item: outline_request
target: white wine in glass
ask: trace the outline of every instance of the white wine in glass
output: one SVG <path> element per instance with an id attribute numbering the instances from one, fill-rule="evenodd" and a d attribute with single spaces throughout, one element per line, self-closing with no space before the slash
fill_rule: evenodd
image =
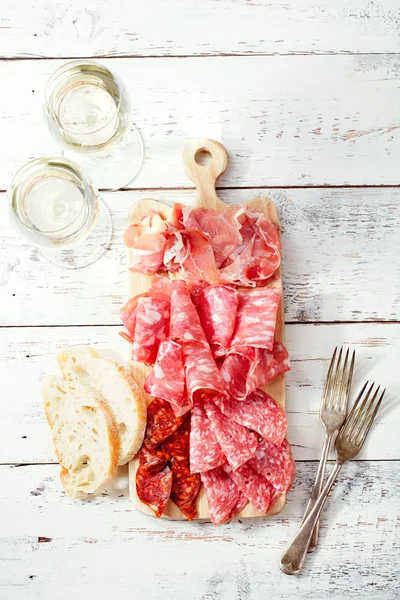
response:
<path id="1" fill-rule="evenodd" d="M 84 166 L 85 170 L 100 189 L 118 189 L 131 181 L 137 175 L 143 160 L 143 142 L 138 130 L 131 124 L 129 98 L 123 85 L 109 69 L 94 61 L 86 60 L 70 62 L 62 66 L 53 74 L 48 82 L 45 93 L 45 109 L 49 126 L 54 135 L 59 138 L 68 149 L 64 153 L 66 157 L 71 157 Z"/>
<path id="2" fill-rule="evenodd" d="M 83 173 L 81 168 L 73 162 L 61 157 L 41 158 L 30 161 L 20 169 L 14 177 L 8 192 L 10 213 L 11 219 L 16 229 L 34 245 L 40 248 L 41 254 L 49 261 L 63 268 L 81 268 L 92 264 L 104 253 L 110 242 L 112 229 L 110 215 L 105 205 L 100 201 L 98 193 Z"/>

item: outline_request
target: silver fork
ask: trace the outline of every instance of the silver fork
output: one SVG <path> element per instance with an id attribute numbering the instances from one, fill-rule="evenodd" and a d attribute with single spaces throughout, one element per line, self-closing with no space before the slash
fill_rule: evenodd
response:
<path id="1" fill-rule="evenodd" d="M 346 416 L 348 402 L 353 375 L 355 359 L 355 351 L 353 351 L 350 363 L 348 362 L 349 356 L 349 348 L 346 353 L 343 365 L 342 360 L 343 347 L 340 351 L 336 362 L 337 348 L 335 348 L 331 360 L 326 379 L 323 392 L 320 411 L 320 420 L 325 430 L 325 435 L 321 453 L 321 457 L 308 504 L 305 511 L 302 523 L 304 522 L 314 506 L 321 492 L 325 475 L 326 464 L 333 435 L 342 425 Z M 313 552 L 317 546 L 319 531 L 319 520 L 317 520 L 308 548 L 308 552 Z"/>
<path id="2" fill-rule="evenodd" d="M 375 384 L 371 384 L 367 391 L 368 382 L 366 382 L 358 396 L 356 401 L 350 412 L 335 441 L 336 463 L 316 503 L 297 534 L 283 554 L 280 561 L 280 567 L 283 572 L 290 575 L 298 574 L 302 567 L 307 553 L 307 549 L 315 526 L 330 491 L 344 463 L 355 458 L 361 449 L 376 415 L 385 393 L 385 388 L 379 397 L 380 386 L 373 392 Z"/>

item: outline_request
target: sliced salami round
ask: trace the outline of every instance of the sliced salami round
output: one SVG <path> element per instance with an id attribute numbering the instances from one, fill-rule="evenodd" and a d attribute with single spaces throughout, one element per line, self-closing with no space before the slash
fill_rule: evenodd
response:
<path id="1" fill-rule="evenodd" d="M 197 310 L 192 301 L 189 289 L 183 280 L 174 280 L 171 284 L 171 308 L 170 335 L 171 339 L 182 344 L 187 342 L 196 343 L 208 348 L 209 346 L 201 324 Z"/>
<path id="2" fill-rule="evenodd" d="M 139 467 L 136 473 L 136 490 L 138 498 L 152 509 L 155 513 L 157 517 L 161 517 L 164 511 L 170 497 L 172 486 L 173 473 L 168 465 L 161 471 L 157 473 L 149 473 L 140 466 Z"/>
<path id="3" fill-rule="evenodd" d="M 218 467 L 226 463 L 226 459 L 212 429 L 208 418 L 203 408 L 201 401 L 196 401 L 191 412 L 190 449 L 190 469 L 192 473 L 202 473 Z"/>
<path id="4" fill-rule="evenodd" d="M 206 392 L 210 395 L 214 395 L 217 393 L 224 393 L 225 387 L 222 377 L 213 357 L 209 346 L 204 346 L 193 343 L 185 343 L 182 348 L 186 380 L 187 391 L 193 405 L 194 398 L 202 392 Z"/>
<path id="5" fill-rule="evenodd" d="M 144 387 L 145 392 L 151 395 L 164 399 L 170 403 L 176 416 L 180 416 L 190 409 L 186 402 L 185 383 L 185 377 L 183 365 L 183 359 L 181 346 L 169 339 L 162 341 L 159 347 L 156 362 L 152 370 L 149 374 L 145 382 Z"/>
<path id="6" fill-rule="evenodd" d="M 277 288 L 261 288 L 243 292 L 238 292 L 239 298 L 235 331 L 230 347 L 230 352 L 237 352 L 243 347 L 257 347 L 272 350 L 274 342 L 274 335 L 278 308 L 281 296 L 281 290 Z"/>
<path id="7" fill-rule="evenodd" d="M 147 424 L 144 443 L 149 449 L 155 448 L 165 440 L 177 430 L 187 417 L 187 414 L 180 417 L 176 417 L 173 412 L 170 404 L 166 401 L 159 398 L 154 398 L 147 409 Z"/>
<path id="8" fill-rule="evenodd" d="M 202 291 L 198 299 L 197 308 L 202 326 L 212 350 L 214 357 L 218 357 L 227 355 L 234 330 L 236 321 L 236 315 L 238 304 L 238 296 L 235 289 L 225 286 L 209 286 Z"/>
<path id="9" fill-rule="evenodd" d="M 235 483 L 231 479 L 221 467 L 201 474 L 201 480 L 204 486 L 211 520 L 214 525 L 222 524 L 230 520 L 233 516 L 233 514 L 243 507 L 241 494 Z"/>
<path id="10" fill-rule="evenodd" d="M 257 435 L 250 431 L 246 428 L 224 415 L 212 400 L 204 402 L 204 407 L 214 433 L 228 462 L 234 470 L 238 468 L 249 460 L 255 454 L 258 443 Z"/>
<path id="11" fill-rule="evenodd" d="M 236 422 L 246 427 L 259 433 L 263 438 L 268 440 L 274 444 L 280 446 L 285 438 L 287 429 L 287 419 L 284 411 L 271 396 L 259 389 L 257 389 L 249 395 L 246 399 L 239 401 L 231 397 L 220 395 L 214 398 L 214 402 L 225 415 Z"/>
<path id="12" fill-rule="evenodd" d="M 255 456 L 249 461 L 249 465 L 253 468 L 261 475 L 270 482 L 277 492 L 284 494 L 288 492 L 292 485 L 295 477 L 295 464 L 289 444 L 285 438 L 281 446 L 277 446 L 266 440 L 262 440 L 258 445 Z"/>
<path id="13" fill-rule="evenodd" d="M 268 512 L 271 502 L 271 496 L 272 486 L 268 481 L 249 466 L 246 464 L 234 471 L 229 465 L 224 467 L 225 472 L 229 475 L 243 494 L 261 514 L 265 514 Z"/>
<path id="14" fill-rule="evenodd" d="M 172 469 L 173 477 L 171 493 L 171 499 L 189 520 L 196 518 L 197 512 L 196 501 L 200 491 L 201 485 L 200 474 L 190 473 L 189 460 L 180 460 L 176 458 L 172 458 Z"/>

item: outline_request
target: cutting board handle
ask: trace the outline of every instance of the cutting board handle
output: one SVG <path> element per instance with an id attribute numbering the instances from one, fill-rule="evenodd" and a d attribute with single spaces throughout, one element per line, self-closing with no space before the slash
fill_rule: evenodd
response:
<path id="1" fill-rule="evenodd" d="M 218 179 L 227 169 L 229 162 L 229 157 L 227 152 L 223 145 L 213 140 L 206 138 L 191 140 L 185 145 L 183 153 L 183 162 L 186 173 L 196 186 L 197 194 L 196 206 L 217 209 L 221 209 L 226 206 L 219 198 L 216 193 L 215 186 Z"/>

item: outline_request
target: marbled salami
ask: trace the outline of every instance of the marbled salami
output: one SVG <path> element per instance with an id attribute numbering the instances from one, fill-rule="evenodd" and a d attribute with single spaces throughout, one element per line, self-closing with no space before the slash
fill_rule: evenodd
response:
<path id="1" fill-rule="evenodd" d="M 238 509 L 242 504 L 242 497 L 240 492 L 236 485 L 221 467 L 201 474 L 201 480 L 204 486 L 211 520 L 214 525 L 222 524 L 230 520 Z"/>
<path id="2" fill-rule="evenodd" d="M 279 376 L 290 370 L 290 364 L 288 352 L 285 346 L 281 343 L 275 340 L 272 351 L 265 350 L 261 352 L 260 360 L 255 367 L 249 383 L 249 388 L 254 386 L 254 389 L 262 386 Z"/>
<path id="3" fill-rule="evenodd" d="M 212 396 L 218 393 L 224 393 L 225 386 L 218 368 L 213 357 L 209 346 L 206 347 L 195 343 L 185 343 L 182 348 L 186 380 L 187 391 L 193 405 L 194 397 L 201 392 L 205 392 Z"/>
<path id="4" fill-rule="evenodd" d="M 212 400 L 204 402 L 204 407 L 214 433 L 228 462 L 234 470 L 238 468 L 249 460 L 255 454 L 258 444 L 257 435 L 241 425 L 222 414 L 220 410 Z"/>
<path id="5" fill-rule="evenodd" d="M 247 398 L 241 401 L 222 395 L 215 397 L 214 401 L 224 415 L 242 425 L 259 433 L 263 438 L 268 440 L 274 444 L 280 446 L 285 438 L 287 429 L 287 419 L 284 411 L 280 405 L 269 395 L 260 389 L 256 389 Z"/>
<path id="6" fill-rule="evenodd" d="M 263 288 L 253 290 L 246 292 L 238 292 L 239 300 L 235 330 L 230 347 L 230 352 L 237 352 L 244 347 L 255 347 L 272 350 L 274 342 L 274 335 L 278 308 L 281 296 L 281 290 L 277 288 Z"/>
<path id="7" fill-rule="evenodd" d="M 285 494 L 292 486 L 295 476 L 295 464 L 289 444 L 285 438 L 281 446 L 277 446 L 266 440 L 262 440 L 258 445 L 255 456 L 247 463 L 261 475 L 270 482 L 277 492 Z"/>
<path id="8" fill-rule="evenodd" d="M 200 400 L 195 402 L 191 415 L 190 446 L 190 469 L 192 473 L 202 473 L 218 467 L 226 463 L 226 458 L 214 434 L 207 416 Z"/>
<path id="9" fill-rule="evenodd" d="M 261 514 L 265 514 L 268 512 L 271 502 L 271 496 L 272 486 L 265 478 L 260 475 L 252 468 L 246 464 L 234 471 L 231 466 L 225 466 L 224 470 L 235 483 L 239 489 L 251 503 Z"/>
<path id="10" fill-rule="evenodd" d="M 144 387 L 145 392 L 151 395 L 164 399 L 170 403 L 176 416 L 180 416 L 189 410 L 189 406 L 186 404 L 185 381 L 182 352 L 181 346 L 169 339 L 162 341 L 159 347 L 156 362 L 152 370 L 149 374 L 145 382 Z"/>
<path id="11" fill-rule="evenodd" d="M 209 347 L 206 337 L 203 330 L 197 310 L 192 301 L 189 289 L 183 280 L 175 280 L 170 284 L 171 294 L 171 308 L 170 335 L 171 339 L 182 344 L 189 342 L 193 342 L 201 345 L 207 348 Z"/>
<path id="12" fill-rule="evenodd" d="M 209 286 L 204 289 L 198 297 L 197 308 L 202 326 L 215 358 L 228 354 L 229 347 L 233 334 L 236 322 L 236 315 L 238 304 L 238 295 L 235 289 L 225 286 Z"/>
<path id="13" fill-rule="evenodd" d="M 187 417 L 187 414 L 180 417 L 176 417 L 173 412 L 170 404 L 166 401 L 156 397 L 151 402 L 147 409 L 147 423 L 144 444 L 150 449 L 157 447 L 160 444 L 176 431 Z"/>

